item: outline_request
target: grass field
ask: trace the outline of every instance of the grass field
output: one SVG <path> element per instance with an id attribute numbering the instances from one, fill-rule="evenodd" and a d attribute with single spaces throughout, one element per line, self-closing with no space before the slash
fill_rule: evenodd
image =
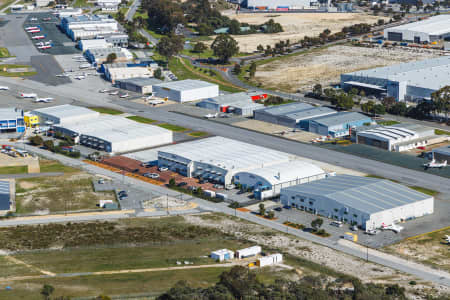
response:
<path id="1" fill-rule="evenodd" d="M 7 166 L 5 167 L 0 167 L 0 174 L 23 174 L 28 173 L 28 167 L 26 166 Z"/>
<path id="2" fill-rule="evenodd" d="M 233 86 L 222 78 L 218 73 L 214 76 L 210 76 L 210 74 L 207 69 L 207 73 L 201 71 L 200 69 L 196 70 L 194 68 L 189 61 L 185 59 L 171 58 L 169 62 L 169 67 L 172 72 L 176 75 L 179 80 L 190 79 L 197 79 L 207 81 L 219 85 L 220 90 L 231 92 L 240 92 L 244 90 Z"/>
<path id="3" fill-rule="evenodd" d="M 157 121 L 148 118 L 137 116 L 129 116 L 125 118 L 141 123 L 148 124 L 156 123 L 155 122 Z"/>
<path id="4" fill-rule="evenodd" d="M 4 64 L 3 64 L 0 64 L 0 76 L 9 77 L 15 77 L 28 76 L 32 76 L 37 74 L 38 73 L 34 71 L 18 72 L 8 72 L 7 69 L 24 68 L 31 68 L 31 66 L 25 65 Z"/>
<path id="5" fill-rule="evenodd" d="M 73 7 L 77 8 L 88 7 L 92 7 L 93 5 L 93 3 L 89 3 L 88 1 L 84 0 L 75 0 L 74 4 L 73 2 Z"/>
<path id="6" fill-rule="evenodd" d="M 418 186 L 410 186 L 410 188 L 417 191 L 431 196 L 436 196 L 434 195 L 438 194 L 438 192 L 434 190 L 433 190 Z"/>
<path id="7" fill-rule="evenodd" d="M 72 167 L 61 164 L 59 161 L 47 160 L 41 159 L 40 162 L 40 169 L 41 173 L 51 172 L 55 172 L 74 173 L 78 172 L 81 170 Z"/>
<path id="8" fill-rule="evenodd" d="M 203 137 L 208 135 L 208 133 L 206 132 L 199 131 L 196 131 L 188 133 L 189 136 L 198 137 Z"/>
<path id="9" fill-rule="evenodd" d="M 89 109 L 96 111 L 100 113 L 114 115 L 119 115 L 124 113 L 122 111 L 110 108 L 102 107 L 89 107 Z"/>
<path id="10" fill-rule="evenodd" d="M 439 129 L 435 129 L 435 134 L 438 135 L 450 135 L 450 132 L 448 131 L 443 130 Z"/>
<path id="11" fill-rule="evenodd" d="M 1 10 L 12 4 L 15 1 L 13 0 L 3 0 L 5 1 L 0 1 L 0 10 Z"/>
<path id="12" fill-rule="evenodd" d="M 377 124 L 385 126 L 389 126 L 393 125 L 400 124 L 400 122 L 392 120 L 380 120 L 376 122 L 378 123 Z"/>
<path id="13" fill-rule="evenodd" d="M 176 125 L 165 123 L 161 123 L 163 124 L 158 124 L 157 126 L 173 131 L 178 132 L 183 132 L 188 130 L 187 128 Z"/>
<path id="14" fill-rule="evenodd" d="M 0 48 L 0 58 L 4 58 L 11 57 L 11 55 L 7 48 L 1 47 Z"/>
<path id="15" fill-rule="evenodd" d="M 21 276 L 33 275 L 37 275 L 40 273 L 27 267 L 26 266 L 17 264 L 9 260 L 4 256 L 0 256 L 0 268 L 1 272 L 0 277 Z"/>

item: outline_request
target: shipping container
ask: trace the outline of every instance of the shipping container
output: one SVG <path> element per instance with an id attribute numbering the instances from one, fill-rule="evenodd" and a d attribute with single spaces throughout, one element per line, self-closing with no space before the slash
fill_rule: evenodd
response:
<path id="1" fill-rule="evenodd" d="M 276 11 L 289 11 L 289 7 L 282 7 L 278 6 L 276 9 Z"/>

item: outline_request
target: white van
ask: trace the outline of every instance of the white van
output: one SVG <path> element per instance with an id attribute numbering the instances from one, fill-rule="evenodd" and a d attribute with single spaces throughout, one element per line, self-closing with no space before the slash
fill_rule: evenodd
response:
<path id="1" fill-rule="evenodd" d="M 329 224 L 336 227 L 342 227 L 343 225 L 344 224 L 340 221 L 334 221 Z"/>

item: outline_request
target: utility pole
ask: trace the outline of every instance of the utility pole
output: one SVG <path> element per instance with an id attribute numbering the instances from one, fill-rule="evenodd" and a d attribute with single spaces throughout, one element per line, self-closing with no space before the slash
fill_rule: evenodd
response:
<path id="1" fill-rule="evenodd" d="M 368 245 L 366 245 L 366 246 L 366 262 L 370 261 L 369 260 L 368 247 Z"/>
<path id="2" fill-rule="evenodd" d="M 169 211 L 168 200 L 168 194 L 166 194 L 166 205 L 167 215 L 169 215 Z"/>

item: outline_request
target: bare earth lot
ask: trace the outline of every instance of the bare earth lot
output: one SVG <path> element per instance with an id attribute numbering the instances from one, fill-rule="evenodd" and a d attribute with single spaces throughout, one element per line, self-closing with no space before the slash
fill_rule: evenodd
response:
<path id="1" fill-rule="evenodd" d="M 349 13 L 335 13 L 331 14 L 325 13 L 310 13 L 288 14 L 277 14 L 273 13 L 267 14 L 251 13 L 247 14 L 233 14 L 227 15 L 231 18 L 239 20 L 238 21 L 252 25 L 262 24 L 272 19 L 283 26 L 284 32 L 273 34 L 265 34 L 239 35 L 234 37 L 239 43 L 241 52 L 254 52 L 259 44 L 272 46 L 282 40 L 288 40 L 295 42 L 301 39 L 305 36 L 316 36 L 326 29 L 330 29 L 332 33 L 341 31 L 343 27 L 360 23 L 374 23 L 379 19 L 385 19 L 387 18 L 376 16 L 370 16 L 365 14 Z"/>
<path id="2" fill-rule="evenodd" d="M 346 45 L 339 45 L 322 49 L 316 50 L 300 55 L 288 57 L 271 62 L 257 67 L 255 81 L 261 83 L 268 88 L 283 90 L 294 92 L 298 90 L 310 89 L 314 84 L 320 83 L 324 86 L 340 81 L 340 74 L 350 72 L 372 68 L 386 66 L 416 60 L 420 60 L 439 56 L 436 54 L 419 50 L 412 50 L 358 47 Z"/>

